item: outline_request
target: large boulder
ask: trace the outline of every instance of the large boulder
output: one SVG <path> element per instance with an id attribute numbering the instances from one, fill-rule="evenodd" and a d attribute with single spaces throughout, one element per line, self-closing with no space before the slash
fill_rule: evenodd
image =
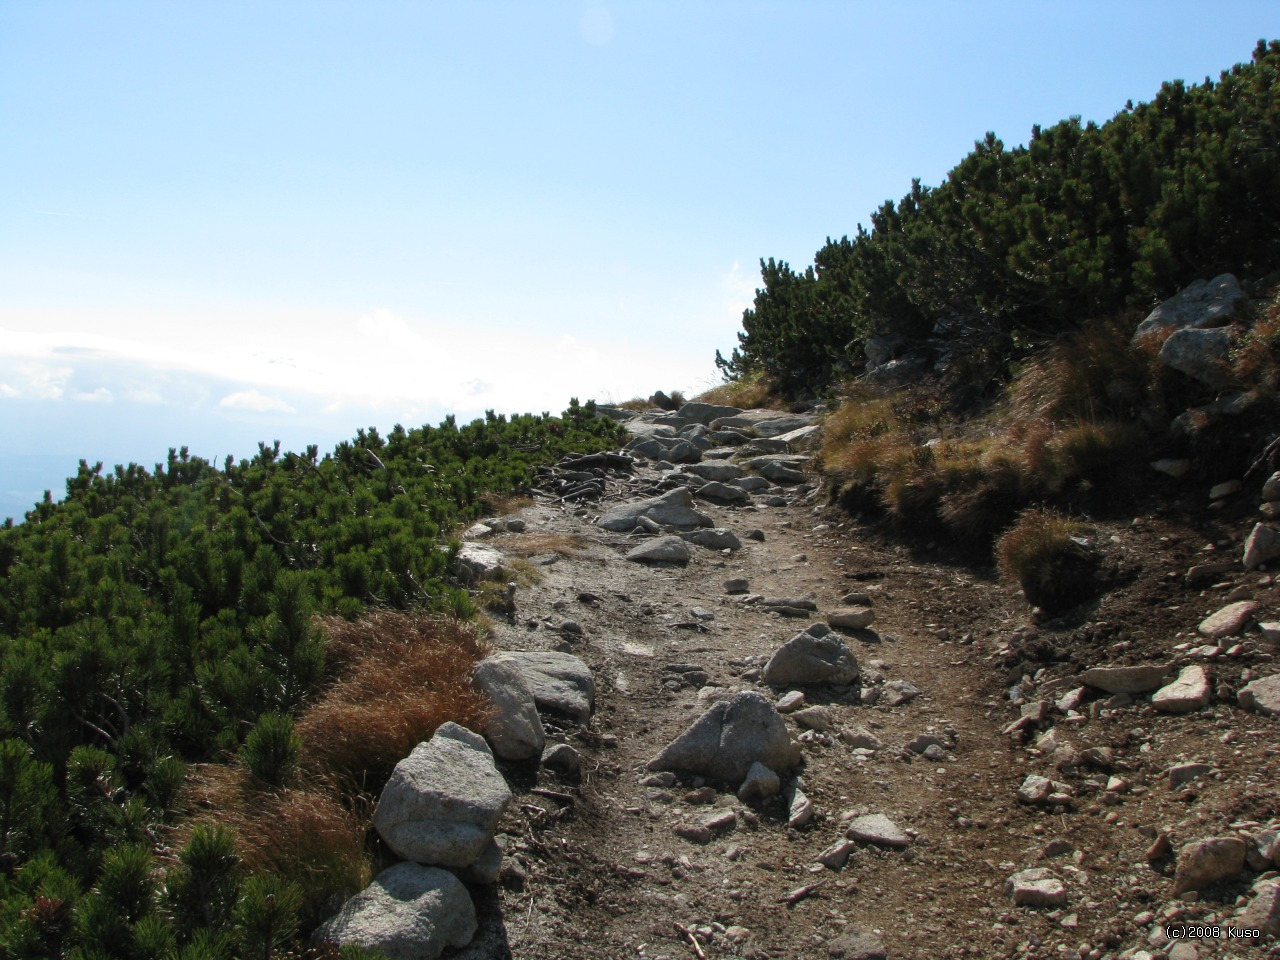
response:
<path id="1" fill-rule="evenodd" d="M 478 858 L 494 835 L 499 819 L 511 797 L 507 783 L 494 765 L 493 756 L 483 737 L 449 721 L 438 728 L 430 741 L 418 745 L 409 756 L 397 764 L 375 807 L 373 822 L 381 837 L 398 857 L 424 864 L 466 868 Z"/>
<path id="2" fill-rule="evenodd" d="M 647 517 L 662 526 L 680 530 L 691 530 L 700 527 L 710 527 L 715 526 L 711 518 L 693 508 L 693 497 L 687 488 L 677 487 L 657 497 L 620 504 L 609 509 L 597 520 L 597 525 L 607 530 L 628 532 L 634 529 L 640 517 Z"/>
<path id="3" fill-rule="evenodd" d="M 779 441 L 785 444 L 788 450 L 797 450 L 814 448 L 821 442 L 822 430 L 820 426 L 813 424 L 798 428 L 774 437 L 774 441 Z"/>
<path id="4" fill-rule="evenodd" d="M 815 624 L 785 643 L 774 653 L 766 665 L 762 675 L 765 682 L 775 687 L 815 684 L 847 685 L 857 680 L 859 673 L 857 661 L 843 640 L 831 632 L 825 624 Z"/>
<path id="5" fill-rule="evenodd" d="M 722 505 L 741 505 L 750 503 L 750 495 L 739 486 L 717 481 L 713 481 L 702 484 L 693 494 L 699 499 Z"/>
<path id="6" fill-rule="evenodd" d="M 357 945 L 383 954 L 391 960 L 436 960 L 448 947 L 465 947 L 477 932 L 477 918 L 473 902 L 461 881 L 449 871 L 408 862 L 397 864 L 379 873 L 369 887 L 349 899 L 336 914 L 316 929 L 315 941 L 335 943 L 340 946 Z"/>
<path id="7" fill-rule="evenodd" d="M 1227 331 L 1220 329 L 1197 329 L 1188 328 L 1175 331 L 1160 348 L 1159 358 L 1165 365 L 1211 387 L 1220 387 L 1229 383 L 1228 370 L 1223 362 L 1230 348 L 1231 338 Z"/>
<path id="8" fill-rule="evenodd" d="M 637 455 L 653 460 L 667 460 L 673 463 L 696 463 L 702 459 L 702 452 L 698 445 L 687 439 L 679 437 L 671 438 L 651 435 L 636 437 L 627 444 L 624 449 Z"/>
<path id="9" fill-rule="evenodd" d="M 476 665 L 472 674 L 474 686 L 489 699 L 493 708 L 483 732 L 496 755 L 509 760 L 526 760 L 540 755 L 545 745 L 545 733 L 538 713 L 533 691 L 520 669 L 512 662 L 487 658 Z"/>
<path id="10" fill-rule="evenodd" d="M 746 463 L 750 469 L 779 484 L 791 484 L 804 482 L 803 466 L 811 460 L 808 456 L 790 455 L 768 455 L 754 458 Z"/>
<path id="11" fill-rule="evenodd" d="M 684 404 L 678 411 L 678 415 L 682 418 L 707 425 L 720 418 L 736 416 L 742 412 L 741 408 L 707 403 L 696 401 L 691 401 Z"/>
<path id="12" fill-rule="evenodd" d="M 783 718 L 765 697 L 753 691 L 745 691 L 718 702 L 648 764 L 649 769 L 680 772 L 740 786 L 756 762 L 780 774 L 796 768 L 802 759 L 800 747 L 791 737 Z"/>
<path id="13" fill-rule="evenodd" d="M 1210 280 L 1199 279 L 1173 297 L 1161 303 L 1139 324 L 1133 338 L 1135 342 L 1158 330 L 1177 330 L 1185 328 L 1209 328 L 1222 326 L 1227 323 L 1246 297 L 1236 277 L 1230 274 L 1222 274 Z"/>
<path id="14" fill-rule="evenodd" d="M 626 559 L 637 563 L 673 563 L 683 565 L 689 563 L 690 551 L 680 536 L 670 535 L 646 541 L 635 547 L 626 554 Z"/>
<path id="15" fill-rule="evenodd" d="M 760 421 L 754 426 L 760 436 L 766 438 L 777 438 L 812 425 L 814 419 L 810 416 L 796 415 L 780 416 Z"/>
<path id="16" fill-rule="evenodd" d="M 517 667 L 532 690 L 538 708 L 566 715 L 584 724 L 589 720 L 594 699 L 594 680 L 590 669 L 581 658 L 568 653 L 545 651 L 528 652 L 501 652 L 489 659 L 512 664 Z"/>
<path id="17" fill-rule="evenodd" d="M 1205 839 L 1186 844 L 1180 849 L 1175 875 L 1174 896 L 1190 890 L 1196 890 L 1235 876 L 1244 869 L 1246 857 L 1246 842 L 1240 837 L 1233 836 Z"/>
<path id="18" fill-rule="evenodd" d="M 460 579 L 468 583 L 475 583 L 486 580 L 506 580 L 507 574 L 504 564 L 505 557 L 500 551 L 476 542 L 466 542 L 461 545 L 456 560 L 456 569 Z"/>
<path id="19" fill-rule="evenodd" d="M 680 535 L 685 541 L 713 550 L 721 550 L 725 549 L 736 550 L 741 549 L 742 544 L 737 535 L 727 528 L 710 528 L 684 533 Z"/>
<path id="20" fill-rule="evenodd" d="M 706 481 L 714 481 L 725 482 L 738 479 L 745 475 L 744 469 L 736 464 L 722 461 L 708 461 L 687 466 L 684 472 L 698 477 Z"/>

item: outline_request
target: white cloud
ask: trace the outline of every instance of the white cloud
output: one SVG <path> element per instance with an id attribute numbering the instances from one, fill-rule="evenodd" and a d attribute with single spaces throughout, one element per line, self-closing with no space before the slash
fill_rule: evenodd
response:
<path id="1" fill-rule="evenodd" d="M 82 402 L 97 403 L 111 403 L 114 399 L 112 392 L 104 387 L 99 387 L 94 390 L 87 392 L 76 392 L 72 394 L 72 399 Z"/>
<path id="2" fill-rule="evenodd" d="M 8 372 L 11 379 L 7 379 L 5 395 L 16 398 L 42 400 L 58 400 L 64 396 L 68 382 L 74 373 L 70 366 L 56 366 L 33 360 L 14 363 Z"/>
<path id="3" fill-rule="evenodd" d="M 74 396 L 78 381 L 135 403 L 167 404 L 193 410 L 212 404 L 224 410 L 285 413 L 311 410 L 330 418 L 344 414 L 419 423 L 451 412 L 466 420 L 490 408 L 502 412 L 562 410 L 570 397 L 622 400 L 660 388 L 690 390 L 713 381 L 712 348 L 702 348 L 694 330 L 709 344 L 729 336 L 723 313 L 717 330 L 711 322 L 718 301 L 735 288 L 733 271 L 712 280 L 703 307 L 691 311 L 677 343 L 656 323 L 600 321 L 598 336 L 557 335 L 517 317 L 506 328 L 372 310 L 357 316 L 290 310 L 221 318 L 120 314 L 92 323 L 78 316 L 7 318 L 0 330 L 0 381 L 21 397 L 51 399 Z"/>
<path id="4" fill-rule="evenodd" d="M 223 408 L 261 412 L 295 413 L 295 409 L 285 401 L 277 397 L 266 395 L 254 389 L 228 394 L 219 401 L 219 406 Z"/>

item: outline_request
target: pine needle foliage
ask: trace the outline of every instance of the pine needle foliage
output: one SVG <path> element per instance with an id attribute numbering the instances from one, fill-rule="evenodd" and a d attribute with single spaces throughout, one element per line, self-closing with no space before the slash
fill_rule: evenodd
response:
<path id="1" fill-rule="evenodd" d="M 1229 271 L 1260 277 L 1280 262 L 1280 235 L 1272 227 L 1280 218 L 1280 41 L 1260 41 L 1250 59 L 1201 84 L 1167 81 L 1149 102 L 1127 105 L 1101 126 L 1075 117 L 1034 129 L 1027 145 L 1008 149 L 994 133 L 987 133 L 935 188 L 915 180 L 901 201 L 887 201 L 851 234 L 825 243 L 803 270 L 772 258 L 760 260 L 761 282 L 729 359 L 717 354 L 717 365 L 732 379 L 766 376 L 784 396 L 817 395 L 860 366 L 867 339 L 884 333 L 899 337 L 907 349 L 926 351 L 952 371 L 956 392 L 968 398 L 999 379 L 1030 345 L 1047 343 L 1086 320 L 1163 300 L 1194 280 Z"/>
<path id="2" fill-rule="evenodd" d="M 82 463 L 60 503 L 47 496 L 20 524 L 0 526 L 0 943 L 20 956 L 225 957 L 269 954 L 295 934 L 294 895 L 303 927 L 318 920 L 319 905 L 367 880 L 365 799 L 335 787 L 364 788 L 446 720 L 475 723 L 483 708 L 467 682 L 481 643 L 461 625 L 392 631 L 394 640 L 348 638 L 340 629 L 371 610 L 411 612 L 421 625 L 475 612 L 469 593 L 452 579 L 449 533 L 527 494 L 535 468 L 571 452 L 592 452 L 620 445 L 621 428 L 574 399 L 562 417 L 495 414 L 461 426 L 451 416 L 436 427 L 364 429 L 323 457 L 314 445 L 297 454 L 263 442 L 254 457 L 215 465 L 177 447 L 155 468 Z M 162 855 L 150 866 L 153 888 L 136 884 L 139 850 L 164 850 L 160 837 L 174 837 L 178 858 Z M 193 811 L 187 798 L 213 781 L 212 806 Z M 326 729 L 310 712 L 320 704 L 334 726 Z"/>

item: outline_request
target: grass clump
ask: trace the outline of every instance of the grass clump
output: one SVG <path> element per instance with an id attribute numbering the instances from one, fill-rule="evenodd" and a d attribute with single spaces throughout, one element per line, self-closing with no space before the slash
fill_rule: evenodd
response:
<path id="1" fill-rule="evenodd" d="M 1002 576 L 1017 581 L 1028 601 L 1049 613 L 1060 613 L 1093 596 L 1097 589 L 1098 558 L 1089 541 L 1089 527 L 1052 511 L 1033 509 L 1024 512 L 1013 527 L 1000 537 L 996 547 L 998 567 Z"/>
<path id="2" fill-rule="evenodd" d="M 1129 477 L 1147 449 L 1152 423 L 1161 422 L 1164 388 L 1150 352 L 1130 345 L 1131 318 L 1126 316 L 1087 326 L 1026 364 L 987 410 L 961 420 L 922 384 L 893 393 L 876 392 L 862 384 L 847 388 L 841 405 L 826 418 L 821 459 L 835 498 L 851 511 L 872 517 L 883 515 L 908 532 L 933 534 L 942 527 L 953 544 L 982 555 L 992 550 L 996 537 L 1013 523 L 1019 511 L 1038 503 L 1088 504 L 1094 487 Z"/>
<path id="3" fill-rule="evenodd" d="M 487 705 L 482 696 L 470 687 L 471 667 L 488 652 L 473 625 L 419 614 L 381 612 L 352 623 L 334 617 L 323 620 L 329 638 L 328 655 L 338 668 L 338 677 L 300 717 L 296 728 L 303 742 L 298 763 L 304 771 L 332 776 L 359 784 L 381 783 L 399 761 L 443 723 L 450 720 L 474 729 L 480 726 Z"/>
<path id="4" fill-rule="evenodd" d="M 779 405 L 781 401 L 780 396 L 773 382 L 761 372 L 753 372 L 710 388 L 694 397 L 695 401 L 721 405 L 734 406 L 744 409 L 764 408 Z"/>

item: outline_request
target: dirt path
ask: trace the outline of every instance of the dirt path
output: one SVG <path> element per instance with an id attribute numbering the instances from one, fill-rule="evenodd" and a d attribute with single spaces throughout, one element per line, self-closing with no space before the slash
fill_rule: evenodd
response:
<path id="1" fill-rule="evenodd" d="M 593 523 L 602 507 L 538 505 L 521 512 L 528 529 L 488 541 L 503 551 L 538 555 L 572 543 L 575 549 L 540 570 L 541 582 L 518 591 L 515 621 L 496 625 L 494 645 L 509 650 L 569 649 L 591 665 L 598 689 L 590 727 L 549 726 L 548 733 L 583 753 L 580 777 L 505 765 L 517 797 L 499 831 L 509 866 L 481 912 L 488 916 L 466 958 L 877 957 L 877 942 L 892 958 L 1128 956 L 1168 919 L 1229 916 L 1234 903 L 1172 901 L 1168 862 L 1149 865 L 1145 855 L 1158 829 L 1170 829 L 1175 843 L 1226 829 L 1227 821 L 1274 814 L 1275 726 L 1251 714 L 1235 738 L 1223 734 L 1241 725 L 1234 706 L 1216 705 L 1193 721 L 1156 715 L 1144 704 L 1058 717 L 1059 738 L 1112 750 L 1111 769 L 1055 765 L 1049 752 L 1032 750 L 1001 730 L 1020 715 L 1008 689 L 1026 673 L 1042 682 L 1078 670 L 1060 650 L 1073 637 L 1088 654 L 1126 655 L 1104 605 L 1090 622 L 1048 640 L 1031 626 L 1020 594 L 966 569 L 910 558 L 904 549 L 865 537 L 841 514 L 824 515 L 792 487 L 784 507 L 698 507 L 744 540 L 731 555 L 696 547 L 686 567 L 650 567 L 624 559 L 638 536 L 605 532 Z M 780 694 L 753 678 L 769 654 L 852 591 L 869 593 L 877 617 L 871 631 L 846 637 L 869 687 L 879 679 L 909 681 L 921 694 L 903 705 L 862 705 L 859 690 L 806 689 L 808 703 L 829 706 L 838 724 L 828 735 L 804 734 L 803 788 L 817 809 L 810 824 L 791 829 L 781 800 L 749 806 L 730 793 L 652 780 L 645 764 L 708 708 L 717 692 L 760 691 L 774 701 Z M 840 871 L 818 862 L 823 851 L 843 840 L 850 816 L 884 813 L 913 838 L 904 851 L 858 844 Z M 1016 908 L 1002 888 L 1011 873 L 1046 866 L 1068 889 L 1062 907 Z M 786 619 L 724 591 L 726 578 L 747 578 L 752 595 L 810 597 L 819 609 L 810 619 Z M 1030 772 L 1068 781 L 1076 799 L 1059 807 L 1018 803 L 1016 791 Z M 682 838 L 674 830 L 723 809 L 736 811 L 736 825 L 705 844 Z M 1206 761 L 1217 772 L 1181 792 L 1157 780 L 1178 757 Z M 1196 956 L 1266 956 L 1265 948 L 1202 944 Z M 921 733 L 943 741 L 941 759 L 927 759 L 905 746 Z M 1194 615 L 1155 610 L 1135 634 Z M 846 741 L 860 727 L 882 743 L 879 749 L 856 748 Z M 1119 775 L 1137 789 L 1107 791 L 1108 777 Z M 1241 663 L 1271 660 L 1252 645 Z M 1170 549 L 1169 569 L 1179 569 L 1183 554 Z M 640 460 L 639 477 L 659 477 Z M 1159 541 L 1154 520 L 1143 536 Z"/>

